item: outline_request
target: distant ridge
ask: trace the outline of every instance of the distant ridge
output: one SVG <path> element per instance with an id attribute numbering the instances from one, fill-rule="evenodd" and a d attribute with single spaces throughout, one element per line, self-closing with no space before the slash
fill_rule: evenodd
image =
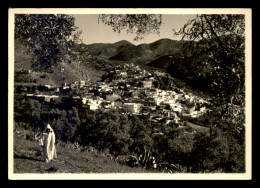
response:
<path id="1" fill-rule="evenodd" d="M 89 51 L 90 54 L 96 56 L 101 56 L 109 58 L 110 57 L 115 55 L 119 52 L 123 50 L 123 51 L 126 50 L 131 47 L 136 46 L 130 42 L 125 40 L 122 40 L 115 43 L 95 43 L 87 45 L 86 46 L 88 47 Z"/>
<path id="2" fill-rule="evenodd" d="M 166 55 L 173 54 L 177 53 L 180 49 L 182 44 L 182 42 L 169 39 L 161 39 L 159 40 L 149 44 L 142 44 L 135 46 L 134 46 L 127 50 L 122 51 L 115 55 L 109 58 L 112 60 L 119 60 L 124 61 L 135 60 L 149 60 L 160 57 Z"/>
<path id="3" fill-rule="evenodd" d="M 153 60 L 153 59 L 166 55 L 174 54 L 178 52 L 180 49 L 183 42 L 164 38 L 148 44 L 144 43 L 143 44 L 135 45 L 128 41 L 124 40 L 114 43 L 99 43 L 87 45 L 89 49 L 91 55 L 104 57 L 110 60 L 127 61 Z"/>

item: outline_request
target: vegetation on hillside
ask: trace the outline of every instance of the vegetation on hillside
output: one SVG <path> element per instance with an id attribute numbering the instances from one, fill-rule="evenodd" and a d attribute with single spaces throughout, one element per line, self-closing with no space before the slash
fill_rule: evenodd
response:
<path id="1" fill-rule="evenodd" d="M 132 46 L 126 49 L 120 51 L 115 55 L 109 58 L 111 60 L 131 61 L 132 62 L 145 61 L 146 63 L 154 59 L 155 58 L 165 55 L 173 54 L 178 53 L 180 49 L 183 42 L 167 39 L 161 39 L 159 40 L 149 44 L 141 44 L 136 46 Z"/>
<path id="2" fill-rule="evenodd" d="M 244 172 L 244 147 L 245 143 L 243 130 L 239 132 L 235 129 L 236 123 L 231 124 L 223 120 L 219 121 L 220 117 L 215 114 L 204 116 L 203 124 L 211 128 L 208 130 L 194 131 L 189 125 L 182 128 L 173 123 L 168 124 L 163 120 L 157 123 L 153 123 L 150 119 L 145 116 L 141 116 L 123 114 L 118 110 L 102 111 L 104 110 L 90 111 L 81 107 L 80 103 L 73 103 L 66 102 L 66 106 L 61 103 L 41 103 L 36 100 L 31 100 L 27 98 L 16 98 L 15 111 L 15 132 L 23 130 L 29 130 L 28 138 L 33 137 L 33 133 L 42 130 L 48 121 L 51 125 L 55 132 L 57 140 L 57 144 L 69 143 L 78 143 L 83 147 L 94 147 L 97 151 L 106 153 L 113 158 L 124 163 L 125 165 L 136 166 L 144 166 L 152 169 L 151 157 L 155 157 L 158 165 L 158 169 L 164 170 L 161 164 L 167 164 L 168 169 L 172 163 L 171 172 Z M 34 109 L 32 112 L 30 107 Z"/>
<path id="3" fill-rule="evenodd" d="M 58 158 L 54 160 L 49 163 L 44 163 L 42 158 L 40 145 L 32 139 L 33 138 L 28 136 L 24 139 L 24 134 L 29 134 L 22 132 L 14 135 L 14 173 L 32 173 L 36 174 L 41 173 L 103 173 L 101 174 L 110 173 L 150 173 L 155 172 L 139 167 L 131 167 L 121 164 L 119 160 L 118 161 L 114 159 L 108 157 L 106 153 L 99 151 L 91 147 L 77 147 L 73 144 L 56 144 L 57 154 Z"/>
<path id="4" fill-rule="evenodd" d="M 47 72 L 43 70 L 36 71 L 31 69 L 32 59 L 32 53 L 27 53 L 27 50 L 25 46 L 19 42 L 20 41 L 15 40 L 15 53 L 14 72 L 15 76 L 14 77 L 14 82 L 17 84 L 28 84 L 49 85 L 60 86 L 65 83 L 69 84 L 81 80 L 88 80 L 94 82 L 100 80 L 102 76 L 106 71 L 106 69 L 98 66 L 101 66 L 101 60 L 95 61 L 89 57 L 85 58 L 84 56 L 84 61 L 79 62 L 75 61 L 68 64 L 64 62 L 60 63 L 59 67 L 53 67 L 51 72 Z"/>
<path id="5" fill-rule="evenodd" d="M 39 71 L 52 71 L 52 67 L 58 67 L 60 63 L 64 62 L 69 63 L 78 59 L 78 53 L 74 50 L 75 46 L 79 41 L 79 35 L 82 33 L 79 31 L 76 32 L 77 28 L 75 25 L 75 19 L 73 16 L 62 14 L 55 15 L 53 14 L 16 14 L 15 17 L 15 38 L 21 43 L 26 46 L 29 52 L 32 52 L 32 69 Z"/>

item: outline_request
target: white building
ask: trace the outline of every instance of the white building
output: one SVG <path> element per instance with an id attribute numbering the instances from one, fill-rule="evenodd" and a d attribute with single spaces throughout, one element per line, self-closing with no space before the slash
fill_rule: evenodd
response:
<path id="1" fill-rule="evenodd" d="M 172 109 L 174 112 L 178 112 L 181 113 L 183 108 L 181 105 L 176 105 L 172 107 Z"/>
<path id="2" fill-rule="evenodd" d="M 168 105 L 169 103 L 170 107 L 174 107 L 175 103 L 176 105 L 175 100 L 171 99 L 167 101 L 166 101 Z"/>
<path id="3" fill-rule="evenodd" d="M 154 100 L 157 106 L 158 105 L 159 105 L 165 100 L 161 97 L 158 97 L 154 98 Z"/>
<path id="4" fill-rule="evenodd" d="M 80 83 L 80 87 L 83 87 L 85 85 L 85 81 L 81 80 Z"/>
<path id="5" fill-rule="evenodd" d="M 106 100 L 111 101 L 113 101 L 121 97 L 117 94 L 113 93 L 106 95 Z"/>
<path id="6" fill-rule="evenodd" d="M 143 84 L 144 88 L 151 88 L 152 86 L 152 81 L 150 80 L 148 81 L 143 81 Z"/>
<path id="7" fill-rule="evenodd" d="M 85 104 L 87 103 L 87 98 L 85 97 L 82 98 L 82 103 Z"/>
<path id="8" fill-rule="evenodd" d="M 198 111 L 193 111 L 190 115 L 191 117 L 196 118 L 200 116 L 202 114 Z"/>
<path id="9" fill-rule="evenodd" d="M 127 76 L 127 72 L 120 72 L 120 75 L 123 76 Z"/>
<path id="10" fill-rule="evenodd" d="M 87 105 L 88 105 L 90 110 L 96 110 L 100 107 L 99 106 L 103 101 L 103 99 L 101 98 L 99 99 L 88 99 L 87 101 Z"/>
<path id="11" fill-rule="evenodd" d="M 205 111 L 206 113 L 206 107 L 202 107 L 201 106 L 200 111 L 204 113 Z"/>
<path id="12" fill-rule="evenodd" d="M 56 95 L 44 95 L 44 101 L 49 102 L 50 102 L 51 99 L 54 99 L 60 97 Z"/>
<path id="13" fill-rule="evenodd" d="M 142 105 L 139 103 L 124 103 L 124 107 L 126 111 L 133 113 L 138 113 L 139 112 Z"/>

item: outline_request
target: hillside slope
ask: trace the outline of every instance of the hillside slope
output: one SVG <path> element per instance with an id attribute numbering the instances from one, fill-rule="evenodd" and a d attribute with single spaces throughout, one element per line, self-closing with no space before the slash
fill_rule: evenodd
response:
<path id="1" fill-rule="evenodd" d="M 31 68 L 32 53 L 27 53 L 27 50 L 25 46 L 21 44 L 16 40 L 15 39 L 14 50 L 14 67 L 15 71 L 27 70 Z"/>
<path id="2" fill-rule="evenodd" d="M 70 83 L 74 83 L 75 81 L 84 80 L 96 81 L 101 79 L 101 78 L 104 73 L 101 69 L 96 69 L 94 65 L 89 61 L 89 62 L 80 63 L 76 62 L 73 62 L 69 64 L 63 63 L 61 64 L 62 70 L 59 68 L 53 68 L 53 72 L 52 73 L 40 72 L 31 72 L 29 76 L 30 76 L 32 82 L 42 85 L 48 84 L 55 85 L 61 85 L 65 83 L 63 82 Z M 15 41 L 15 47 L 14 68 L 15 72 L 23 72 L 31 69 L 31 62 L 33 54 L 27 53 L 27 49 L 17 41 Z"/>
<path id="3" fill-rule="evenodd" d="M 41 153 L 41 148 L 37 142 L 29 139 L 25 139 L 23 136 L 19 136 L 15 134 L 14 137 L 14 173 L 149 173 L 153 172 L 140 167 L 131 167 L 119 164 L 118 162 L 112 160 L 106 156 L 102 153 L 94 151 L 84 151 L 76 150 L 69 145 L 62 146 L 60 145 L 56 145 L 57 153 L 57 158 L 52 161 L 48 163 L 43 162 Z"/>
<path id="4" fill-rule="evenodd" d="M 123 51 L 128 50 L 130 48 L 136 46 L 131 43 L 125 40 L 123 40 L 112 44 L 110 43 L 96 43 L 88 45 L 85 46 L 87 46 L 89 50 L 89 54 L 95 56 L 102 56 L 108 58 L 115 55 L 120 52 Z"/>
<path id="5" fill-rule="evenodd" d="M 178 52 L 179 52 L 180 49 L 183 42 L 169 39 L 161 39 L 159 40 L 149 44 L 145 44 L 135 45 L 125 40 L 120 41 L 115 43 L 96 43 L 88 45 L 85 45 L 88 47 L 90 55 L 94 56 L 98 56 L 109 59 L 109 60 L 124 61 L 135 61 L 135 62 L 139 61 L 143 61 L 147 62 L 151 61 L 156 58 L 166 55 L 174 54 Z"/>
<path id="6" fill-rule="evenodd" d="M 179 52 L 180 48 L 181 48 L 182 42 L 169 39 L 161 39 L 159 40 L 149 44 L 142 44 L 128 48 L 127 50 L 124 50 L 115 55 L 109 58 L 112 60 L 130 61 L 150 60 L 166 55 L 174 54 L 178 52 Z"/>
<path id="7" fill-rule="evenodd" d="M 162 69 L 167 69 L 169 66 L 170 65 L 173 63 L 174 63 L 175 58 L 174 55 L 164 55 L 166 56 L 162 56 L 154 60 L 147 64 L 149 66 Z"/>

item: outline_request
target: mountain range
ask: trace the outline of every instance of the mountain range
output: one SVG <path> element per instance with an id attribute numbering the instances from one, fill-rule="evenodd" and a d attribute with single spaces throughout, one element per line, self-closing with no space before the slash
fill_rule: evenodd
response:
<path id="1" fill-rule="evenodd" d="M 124 40 L 112 44 L 110 43 L 98 43 L 87 45 L 86 46 L 88 47 L 90 55 L 103 57 L 104 58 L 111 60 L 122 61 L 143 62 L 148 63 L 148 62 L 165 55 L 173 55 L 180 51 L 181 46 L 183 43 L 182 41 L 178 41 L 169 39 L 160 39 L 160 40 L 147 44 L 134 45 L 128 41 Z"/>
<path id="2" fill-rule="evenodd" d="M 115 43 L 107 43 L 81 44 L 88 49 L 90 59 L 86 62 L 82 63 L 78 63 L 64 64 L 64 71 L 62 75 L 60 71 L 54 69 L 53 74 L 49 73 L 41 73 L 46 75 L 44 76 L 37 74 L 33 75 L 33 79 L 36 79 L 36 82 L 40 84 L 45 84 L 47 83 L 60 85 L 64 81 L 68 83 L 73 82 L 79 79 L 90 79 L 91 81 L 95 81 L 99 80 L 104 72 L 118 63 L 127 63 L 131 62 L 136 63 L 140 65 L 144 65 L 149 68 L 149 66 L 165 69 L 168 67 L 167 61 L 164 61 L 163 57 L 171 57 L 175 54 L 180 51 L 183 42 L 169 39 L 160 39 L 160 40 L 147 44 L 134 45 L 130 42 L 125 40 L 119 41 Z M 26 53 L 26 48 L 22 45 L 15 41 L 15 71 L 19 71 L 23 69 L 27 70 L 30 69 L 32 54 Z"/>

